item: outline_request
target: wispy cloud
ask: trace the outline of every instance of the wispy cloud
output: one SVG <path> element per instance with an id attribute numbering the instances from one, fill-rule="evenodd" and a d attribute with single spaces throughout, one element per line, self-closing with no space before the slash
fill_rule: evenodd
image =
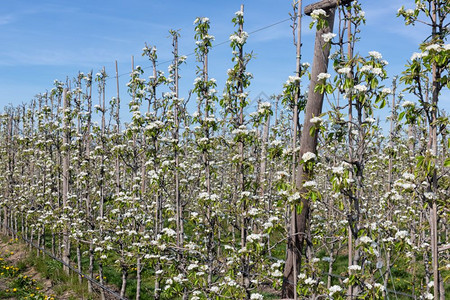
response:
<path id="1" fill-rule="evenodd" d="M 379 23 L 386 23 L 386 19 L 391 19 L 395 18 L 398 9 L 403 5 L 405 5 L 405 0 L 391 0 L 388 4 L 384 3 L 381 5 L 376 1 L 369 2 L 365 5 L 363 7 L 366 13 L 366 18 L 372 22 L 375 21 Z"/>
<path id="2" fill-rule="evenodd" d="M 405 1 L 401 0 L 394 0 L 385 5 L 376 5 L 376 2 L 371 3 L 365 8 L 366 14 L 367 24 L 371 26 L 376 26 L 380 32 L 384 32 L 387 34 L 397 35 L 405 38 L 413 44 L 419 44 L 426 38 L 429 31 L 425 25 L 419 24 L 413 27 L 405 25 L 402 18 L 396 16 L 398 9 L 403 5 L 405 5 Z"/>
<path id="3" fill-rule="evenodd" d="M 3 15 L 0 15 L 0 26 L 10 24 L 14 22 L 20 21 L 24 17 L 28 17 L 31 15 L 36 15 L 46 13 L 76 13 L 77 9 L 66 6 L 62 6 L 45 3 L 38 3 L 40 4 L 35 6 L 32 4 L 25 6 L 18 6 L 11 9 L 11 13 Z"/>
<path id="4" fill-rule="evenodd" d="M 91 48 L 86 48 L 82 49 L 76 49 L 72 51 L 65 49 L 38 49 L 34 51 L 12 51 L 8 52 L 4 51 L 0 51 L 0 65 L 7 66 L 22 66 L 26 65 L 33 66 L 71 66 L 90 67 L 94 65 L 111 62 L 122 57 L 128 58 L 128 53 L 122 53 L 119 51 L 105 49 Z"/>
<path id="5" fill-rule="evenodd" d="M 1 15 L 0 18 L 0 25 L 4 25 L 9 24 L 13 22 L 14 22 L 15 18 L 14 15 L 10 14 L 6 15 Z"/>

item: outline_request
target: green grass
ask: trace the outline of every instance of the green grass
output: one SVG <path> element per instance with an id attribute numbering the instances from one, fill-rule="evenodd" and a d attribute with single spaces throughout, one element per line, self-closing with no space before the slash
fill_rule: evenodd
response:
<path id="1" fill-rule="evenodd" d="M 55 292 L 57 296 L 72 294 L 79 295 L 73 299 L 80 299 L 81 296 L 84 299 L 92 299 L 93 297 L 87 293 L 87 283 L 84 281 L 80 284 L 78 280 L 78 276 L 75 274 L 71 274 L 69 275 L 64 271 L 61 263 L 47 256 L 40 255 L 38 258 L 33 250 L 27 257 L 27 264 L 34 267 L 36 271 L 40 273 L 43 277 L 52 281 L 53 286 L 52 288 Z"/>
<path id="2" fill-rule="evenodd" d="M 67 275 L 62 268 L 62 264 L 46 256 L 36 256 L 36 251 L 32 250 L 26 260 L 18 262 L 16 266 L 21 272 L 31 265 L 46 278 L 52 280 L 56 286 L 53 288 L 58 295 L 63 295 L 72 291 L 74 294 L 79 295 L 85 299 L 95 299 L 97 295 L 87 295 L 87 284 L 85 279 L 81 285 L 78 281 L 78 274 Z M 410 269 L 411 265 L 406 259 L 400 259 L 391 266 L 391 275 L 388 282 L 388 289 L 409 294 L 413 294 L 414 287 L 412 283 L 414 278 Z M 103 269 L 106 283 L 115 286 L 119 289 L 122 283 L 121 270 L 112 263 L 119 257 L 115 256 L 111 256 L 104 264 Z M 142 280 L 141 285 L 141 299 L 145 300 L 153 298 L 154 290 L 154 272 L 147 266 L 142 272 L 141 276 Z M 333 274 L 340 275 L 347 274 L 348 256 L 343 253 L 337 257 L 333 265 Z M 127 282 L 126 295 L 130 299 L 135 298 L 136 292 L 136 270 L 129 270 Z M 283 260 L 285 255 L 285 243 L 280 243 L 271 251 L 271 256 Z M 418 257 L 416 263 L 415 283 L 425 276 L 422 258 Z M 273 294 L 266 290 L 262 291 L 255 291 L 264 295 L 264 299 L 275 299 L 279 298 L 279 294 Z M 87 273 L 90 258 L 86 255 L 82 255 L 82 268 L 84 273 Z M 403 299 L 411 299 L 405 296 L 390 293 L 390 298 Z M 283 237 L 278 233 L 274 232 L 271 236 L 271 240 L 277 240 Z M 321 270 L 328 271 L 328 262 L 320 262 Z M 46 247 L 47 251 L 51 249 L 51 238 L 46 238 Z M 442 270 L 442 278 L 446 278 L 450 275 L 450 271 Z M 332 276 L 332 285 L 339 284 L 339 279 Z M 322 251 L 316 255 L 320 258 L 327 255 Z M 94 264 L 94 273 L 98 273 L 98 264 Z M 75 250 L 71 254 L 73 261 L 75 261 L 76 255 Z M 446 293 L 450 293 L 450 285 L 446 284 Z M 327 275 L 323 275 L 321 279 L 327 283 Z M 416 295 L 419 296 L 418 292 L 420 287 L 416 286 Z M 8 240 L 8 239 L 2 236 L 2 240 Z M 81 251 L 87 251 L 86 246 Z M 375 277 L 379 276 L 378 272 Z M 383 280 L 376 280 L 380 282 Z"/>

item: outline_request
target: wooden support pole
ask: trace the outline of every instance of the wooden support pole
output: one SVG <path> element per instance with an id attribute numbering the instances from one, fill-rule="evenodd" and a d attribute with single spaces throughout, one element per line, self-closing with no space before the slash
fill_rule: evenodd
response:
<path id="1" fill-rule="evenodd" d="M 63 120 L 63 148 L 64 146 L 63 162 L 63 210 L 65 214 L 68 204 L 69 182 L 69 152 L 70 146 L 69 133 L 70 127 L 67 110 L 70 109 L 70 106 L 68 98 L 68 91 L 65 87 L 62 94 L 63 108 L 62 116 Z M 62 260 L 67 265 L 63 265 L 63 269 L 67 275 L 69 271 L 68 265 L 70 261 L 70 250 L 68 226 L 70 224 L 65 224 L 63 231 L 63 244 L 64 248 L 62 251 Z"/>
<path id="2" fill-rule="evenodd" d="M 315 86 L 319 83 L 318 74 L 327 72 L 330 49 L 330 45 L 325 43 L 322 35 L 333 31 L 335 10 L 338 5 L 349 4 L 352 0 L 341 1 L 335 0 L 324 0 L 305 7 L 304 13 L 308 15 L 315 9 L 323 9 L 326 13 L 327 26 L 316 32 L 312 72 L 304 118 L 303 131 L 300 141 L 300 157 L 305 153 L 310 152 L 315 153 L 317 146 L 317 133 L 309 134 L 311 127 L 315 125 L 310 122 L 313 117 L 318 116 L 322 113 L 322 108 L 324 95 L 314 91 Z M 297 206 L 292 210 L 291 221 L 291 232 L 287 243 L 295 245 L 293 247 L 288 245 L 288 249 L 283 277 L 282 298 L 296 298 L 295 271 L 300 269 L 301 263 L 301 259 L 292 259 L 301 257 L 310 219 L 309 213 L 310 207 L 310 199 L 302 197 L 301 202 L 301 209 L 297 210 Z M 300 195 L 305 195 L 304 191 L 302 187 L 303 182 L 310 179 L 311 175 L 300 166 L 298 169 L 296 179 L 296 188 Z"/>
<path id="3" fill-rule="evenodd" d="M 322 1 L 311 4 L 305 7 L 304 12 L 306 15 L 310 15 L 314 10 L 318 9 L 322 9 L 326 11 L 331 9 L 335 9 L 337 6 L 350 4 L 353 0 L 322 0 Z"/>

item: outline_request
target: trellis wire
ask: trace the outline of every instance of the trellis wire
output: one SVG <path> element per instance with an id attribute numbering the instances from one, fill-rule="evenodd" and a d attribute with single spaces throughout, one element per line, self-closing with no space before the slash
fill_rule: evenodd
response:
<path id="1" fill-rule="evenodd" d="M 84 278 L 115 297 L 120 300 L 128 300 L 128 299 L 121 296 L 117 293 L 106 286 L 100 283 L 92 278 L 88 275 L 76 269 L 72 266 L 69 264 L 67 264 L 57 257 L 50 253 L 46 250 L 40 246 L 36 245 L 29 240 L 18 232 L 8 226 L 5 227 L 9 230 L 9 231 L 14 233 L 16 237 L 19 237 L 29 245 L 36 249 L 40 250 L 43 253 L 54 260 L 58 261 L 58 262 L 67 267 L 74 272 L 80 275 Z"/>

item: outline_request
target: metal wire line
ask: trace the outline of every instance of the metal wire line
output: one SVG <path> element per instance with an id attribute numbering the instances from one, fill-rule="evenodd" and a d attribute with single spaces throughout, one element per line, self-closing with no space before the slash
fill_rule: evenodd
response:
<path id="1" fill-rule="evenodd" d="M 92 278 L 88 275 L 84 273 L 73 267 L 70 263 L 68 264 L 66 263 L 61 259 L 49 252 L 44 248 L 34 244 L 27 238 L 14 229 L 9 227 L 10 226 L 6 226 L 6 227 L 10 232 L 15 234 L 17 238 L 18 237 L 19 237 L 29 245 L 36 249 L 41 251 L 46 255 L 56 261 L 67 267 L 72 271 L 80 275 L 85 279 L 102 289 L 106 292 L 120 300 L 129 300 L 126 298 L 121 296 L 116 292 L 107 286 L 104 285 Z"/>
<path id="2" fill-rule="evenodd" d="M 290 17 L 288 18 L 284 19 L 268 25 L 262 27 L 249 32 L 249 35 L 252 34 L 265 30 L 293 19 Z M 133 72 L 127 72 L 123 73 L 118 75 L 119 76 L 109 77 L 104 80 L 107 81 L 111 79 L 116 79 L 117 77 L 121 77 L 127 75 L 129 75 Z M 211 46 L 211 48 L 213 48 L 229 43 L 229 39 L 224 41 L 220 42 Z M 174 60 L 173 59 L 160 62 L 156 64 L 157 67 L 164 64 L 170 63 Z M 144 67 L 141 67 L 142 70 L 144 70 L 152 68 L 154 66 L 148 66 Z M 190 53 L 183 56 L 189 57 L 195 54 L 195 52 Z"/>

